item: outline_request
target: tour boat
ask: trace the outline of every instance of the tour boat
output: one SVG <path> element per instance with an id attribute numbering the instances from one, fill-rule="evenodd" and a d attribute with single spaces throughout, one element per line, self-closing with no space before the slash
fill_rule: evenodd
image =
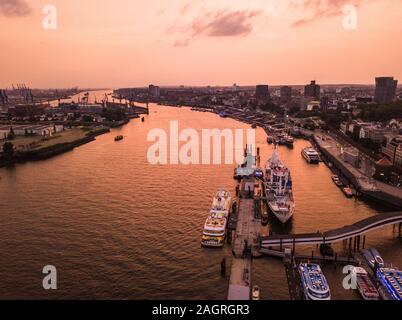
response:
<path id="1" fill-rule="evenodd" d="M 264 180 L 268 206 L 273 214 L 283 223 L 285 223 L 293 216 L 295 205 L 292 189 L 292 181 L 290 171 L 282 162 L 276 149 L 275 149 L 270 159 L 267 161 L 266 166 L 265 178 Z"/>
<path id="2" fill-rule="evenodd" d="M 229 214 L 229 213 L 231 205 L 231 194 L 227 191 L 223 189 L 218 190 L 218 191 L 213 199 L 212 206 L 212 210 L 216 212 L 223 212 L 226 214 L 226 218 Z"/>
<path id="3" fill-rule="evenodd" d="M 301 263 L 299 266 L 299 272 L 301 279 L 302 284 L 305 297 L 308 300 L 331 300 L 330 290 L 329 286 L 325 277 L 319 265 L 315 264 L 305 263 Z"/>
<path id="4" fill-rule="evenodd" d="M 311 147 L 306 147 L 308 148 L 304 148 L 301 153 L 303 157 L 308 163 L 313 164 L 319 164 L 320 160 L 320 157 L 318 153 L 315 149 Z"/>
<path id="5" fill-rule="evenodd" d="M 213 199 L 212 203 L 211 210 L 208 217 L 205 222 L 201 244 L 206 247 L 223 247 L 226 236 L 226 232 L 228 219 L 231 207 L 231 194 L 227 191 L 221 188 L 216 194 Z"/>
<path id="6" fill-rule="evenodd" d="M 377 300 L 379 299 L 379 295 L 378 291 L 371 280 L 367 272 L 364 268 L 359 267 L 355 267 L 352 272 L 352 275 L 355 277 L 356 281 L 356 285 L 359 292 L 364 300 Z"/>
<path id="7" fill-rule="evenodd" d="M 217 212 L 212 209 L 204 225 L 204 227 L 201 244 L 206 247 L 223 247 L 226 236 L 227 217 L 224 211 Z"/>
<path id="8" fill-rule="evenodd" d="M 376 275 L 382 287 L 387 293 L 389 297 L 382 295 L 383 298 L 386 299 L 390 298 L 394 300 L 402 301 L 402 271 L 390 268 L 379 268 L 376 273 Z M 382 290 L 379 291 L 382 293 Z"/>

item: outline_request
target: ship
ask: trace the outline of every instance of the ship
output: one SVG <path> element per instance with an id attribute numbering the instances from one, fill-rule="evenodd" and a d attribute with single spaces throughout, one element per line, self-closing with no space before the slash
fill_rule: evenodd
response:
<path id="1" fill-rule="evenodd" d="M 203 232 L 201 243 L 203 247 L 223 247 L 225 242 L 227 225 L 228 220 L 231 206 L 231 196 L 229 192 L 223 189 L 220 189 L 213 198 L 212 205 L 210 212 L 205 222 Z"/>
<path id="2" fill-rule="evenodd" d="M 264 179 L 267 202 L 271 212 L 276 216 L 279 221 L 285 223 L 293 216 L 295 205 L 292 188 L 292 181 L 290 171 L 281 161 L 276 148 L 275 148 L 271 158 L 267 161 L 265 171 L 265 179 Z"/>
<path id="3" fill-rule="evenodd" d="M 379 293 L 378 291 L 371 280 L 367 272 L 364 268 L 359 267 L 355 267 L 352 271 L 353 276 L 356 280 L 356 287 L 360 294 L 364 300 L 379 300 Z"/>
<path id="4" fill-rule="evenodd" d="M 240 180 L 245 178 L 249 178 L 253 176 L 255 172 L 256 168 L 256 156 L 253 155 L 253 149 L 251 145 L 247 147 L 243 164 L 234 169 L 234 179 Z"/>
<path id="5" fill-rule="evenodd" d="M 320 160 L 320 157 L 318 153 L 315 149 L 311 147 L 306 147 L 308 148 L 304 148 L 301 153 L 303 157 L 308 163 L 313 164 L 319 164 Z"/>
<path id="6" fill-rule="evenodd" d="M 392 268 L 378 268 L 376 272 L 376 276 L 380 283 L 383 290 L 379 290 L 383 299 L 387 300 L 389 299 L 402 301 L 402 271 L 397 270 Z"/>
<path id="7" fill-rule="evenodd" d="M 299 266 L 299 272 L 304 293 L 305 298 L 308 300 L 331 300 L 330 289 L 326 279 L 319 265 L 315 264 L 305 263 L 301 263 Z"/>

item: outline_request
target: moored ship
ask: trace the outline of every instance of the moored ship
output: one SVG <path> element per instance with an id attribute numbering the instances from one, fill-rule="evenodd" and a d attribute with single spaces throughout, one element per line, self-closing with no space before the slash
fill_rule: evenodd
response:
<path id="1" fill-rule="evenodd" d="M 282 223 L 286 223 L 293 215 L 295 207 L 292 188 L 292 181 L 290 171 L 282 162 L 276 148 L 271 157 L 267 162 L 264 183 L 265 181 L 265 186 L 268 205 L 271 211 Z"/>
<path id="2" fill-rule="evenodd" d="M 318 153 L 315 149 L 311 147 L 306 147 L 308 148 L 304 148 L 301 153 L 303 157 L 308 163 L 313 164 L 319 164 L 320 160 L 320 157 Z"/>
<path id="3" fill-rule="evenodd" d="M 299 272 L 301 279 L 302 284 L 305 298 L 308 300 L 331 300 L 330 290 L 329 286 L 325 277 L 319 265 L 315 264 L 305 263 L 301 263 L 299 266 Z"/>
<path id="4" fill-rule="evenodd" d="M 364 268 L 359 267 L 355 267 L 352 272 L 356 280 L 356 285 L 359 292 L 364 300 L 377 300 L 379 299 L 379 295 L 378 291 L 371 280 L 367 272 Z"/>
<path id="5" fill-rule="evenodd" d="M 229 192 L 223 189 L 220 189 L 213 198 L 212 207 L 208 217 L 207 218 L 204 227 L 201 244 L 206 247 L 222 247 L 225 243 L 227 223 L 231 206 L 231 196 Z"/>
<path id="6" fill-rule="evenodd" d="M 383 290 L 380 290 L 383 299 L 389 299 L 402 301 L 402 271 L 390 268 L 379 268 L 376 273 L 376 275 L 382 287 L 387 294 L 388 295 L 384 295 Z"/>

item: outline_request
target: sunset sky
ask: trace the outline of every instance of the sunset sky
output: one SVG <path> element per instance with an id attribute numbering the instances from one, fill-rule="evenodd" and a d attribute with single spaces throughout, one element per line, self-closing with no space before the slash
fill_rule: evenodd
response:
<path id="1" fill-rule="evenodd" d="M 9 87 L 14 83 L 25 83 L 32 87 L 108 87 L 143 86 L 151 83 L 161 85 L 253 85 L 257 83 L 275 84 L 304 84 L 315 78 L 320 83 L 374 83 L 374 76 L 393 76 L 402 82 L 402 0 L 151 0 L 0 0 L 0 88 Z M 357 30 L 344 30 L 342 23 L 344 18 L 343 7 L 349 3 L 357 6 L 358 21 Z M 43 7 L 49 3 L 57 8 L 57 30 L 46 30 L 42 27 Z"/>

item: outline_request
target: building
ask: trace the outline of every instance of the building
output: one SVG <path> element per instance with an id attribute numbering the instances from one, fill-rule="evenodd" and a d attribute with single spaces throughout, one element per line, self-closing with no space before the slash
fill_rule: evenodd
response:
<path id="1" fill-rule="evenodd" d="M 257 85 L 256 88 L 256 93 L 255 95 L 257 99 L 265 100 L 269 98 L 270 97 L 269 90 L 269 86 L 267 85 Z"/>
<path id="2" fill-rule="evenodd" d="M 390 160 L 393 165 L 400 167 L 402 167 L 402 136 L 400 135 L 396 136 L 390 135 L 386 137 L 386 143 L 384 147 L 382 149 L 382 153 Z"/>
<path id="3" fill-rule="evenodd" d="M 317 100 L 320 100 L 320 86 L 315 83 L 317 82 L 313 80 L 310 84 L 305 86 L 304 95 L 307 98 L 313 98 Z"/>
<path id="4" fill-rule="evenodd" d="M 155 97 L 156 98 L 160 97 L 160 87 L 152 85 L 149 85 L 149 94 L 151 97 Z"/>
<path id="5" fill-rule="evenodd" d="M 396 91 L 398 82 L 396 79 L 395 81 L 393 77 L 378 77 L 376 79 L 375 98 L 375 102 L 380 103 L 390 103 L 396 100 Z"/>
<path id="6" fill-rule="evenodd" d="M 280 95 L 281 101 L 286 102 L 290 101 L 292 96 L 292 88 L 288 86 L 282 86 L 280 89 Z"/>

